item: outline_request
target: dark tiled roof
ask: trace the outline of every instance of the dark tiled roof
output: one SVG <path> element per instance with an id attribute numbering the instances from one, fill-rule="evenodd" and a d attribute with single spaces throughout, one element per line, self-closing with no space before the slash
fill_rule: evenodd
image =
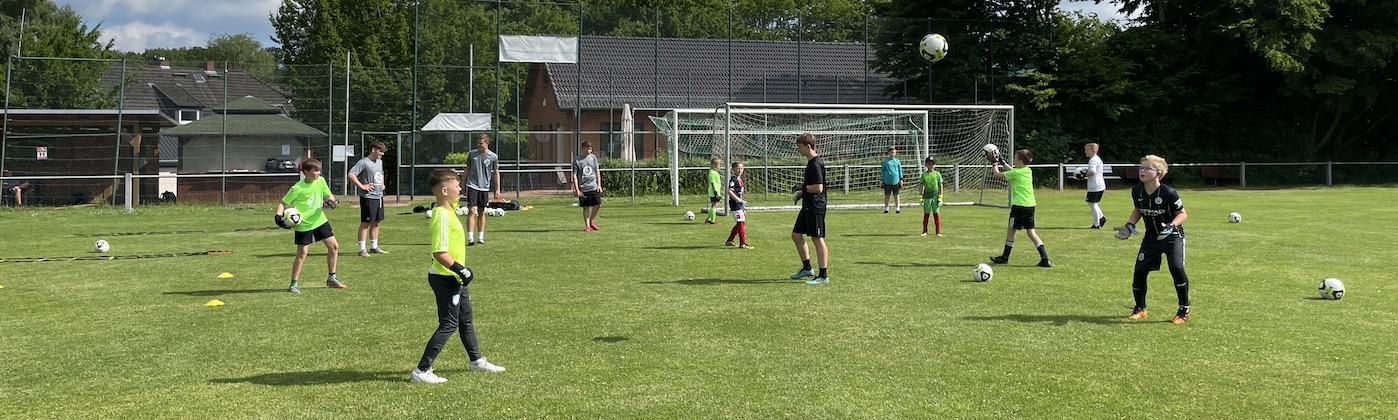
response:
<path id="1" fill-rule="evenodd" d="M 768 41 L 691 39 L 585 36 L 581 39 L 582 101 L 584 109 L 619 108 L 623 102 L 642 107 L 680 108 L 717 106 L 727 102 L 840 103 L 890 103 L 881 93 L 886 86 L 900 82 L 866 67 L 875 52 L 861 43 L 811 42 Z M 561 108 L 574 108 L 577 101 L 578 64 L 544 64 Z M 732 65 L 731 75 L 728 67 L 730 46 Z"/>
<path id="2" fill-rule="evenodd" d="M 299 122 L 277 112 L 275 107 L 257 98 L 247 97 L 229 103 L 227 114 L 218 114 L 210 115 L 191 123 L 163 130 L 162 134 L 169 136 L 224 134 L 225 130 L 228 135 L 302 135 L 325 136 L 324 132 Z"/>
<path id="3" fill-rule="evenodd" d="M 123 108 L 128 109 L 158 109 L 174 118 L 178 118 L 178 109 L 199 109 L 204 114 L 210 114 L 224 106 L 224 77 L 227 76 L 227 101 L 232 101 L 251 95 L 273 105 L 281 105 L 291 112 L 292 108 L 286 91 L 279 87 L 270 85 L 243 71 L 233 70 L 226 73 L 218 71 L 211 74 L 202 68 L 171 68 L 165 69 L 153 64 L 134 67 L 127 65 L 127 77 L 133 81 L 126 87 Z M 109 87 L 116 86 L 121 77 L 122 69 L 120 63 L 108 67 L 102 78 L 102 85 Z"/>

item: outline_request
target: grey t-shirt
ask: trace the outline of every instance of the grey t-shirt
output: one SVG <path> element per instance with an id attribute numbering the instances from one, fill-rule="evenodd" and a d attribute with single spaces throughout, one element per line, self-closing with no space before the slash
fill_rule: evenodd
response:
<path id="1" fill-rule="evenodd" d="M 578 189 L 583 192 L 589 192 L 599 190 L 598 177 L 600 170 L 597 158 L 591 154 L 577 156 L 573 162 L 573 170 L 578 182 Z"/>
<path id="2" fill-rule="evenodd" d="M 498 168 L 498 155 L 490 151 L 482 152 L 477 149 L 473 149 L 468 153 L 467 164 L 468 173 L 467 176 L 467 186 L 473 190 L 482 191 L 492 191 L 495 172 Z"/>
<path id="3" fill-rule="evenodd" d="M 371 185 L 371 191 L 359 190 L 359 195 L 366 198 L 378 199 L 382 199 L 385 187 L 384 179 L 383 160 L 373 160 L 367 157 L 362 159 L 354 166 L 350 169 L 350 173 L 354 174 L 360 183 Z"/>

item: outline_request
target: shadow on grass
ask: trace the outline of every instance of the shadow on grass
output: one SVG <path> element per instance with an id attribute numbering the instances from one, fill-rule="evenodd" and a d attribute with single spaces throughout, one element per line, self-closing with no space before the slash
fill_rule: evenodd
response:
<path id="1" fill-rule="evenodd" d="M 240 378 L 210 379 L 210 383 L 221 384 L 248 383 L 260 385 L 283 386 L 304 386 L 378 381 L 387 382 L 407 382 L 408 371 L 389 371 L 367 372 L 336 370 L 329 371 L 290 372 L 280 373 L 270 373 Z"/>
<path id="2" fill-rule="evenodd" d="M 662 250 L 691 250 L 714 249 L 721 247 L 714 245 L 689 245 L 687 246 L 663 246 L 643 247 L 643 249 Z"/>
<path id="3" fill-rule="evenodd" d="M 905 237 L 916 236 L 916 234 L 842 234 L 840 235 L 834 235 L 832 236 L 847 237 Z"/>
<path id="4" fill-rule="evenodd" d="M 497 230 L 492 228 L 489 232 L 500 232 L 523 233 L 542 233 L 565 232 L 580 232 L 580 230 L 572 229 L 573 230 L 557 229 L 501 229 Z"/>
<path id="5" fill-rule="evenodd" d="M 643 284 L 668 284 L 691 285 L 715 285 L 726 284 L 747 285 L 770 284 L 802 284 L 802 280 L 774 279 L 727 279 L 708 278 L 704 279 L 688 279 L 669 281 L 650 281 L 640 282 Z"/>
<path id="6" fill-rule="evenodd" d="M 1124 316 L 1095 316 L 1073 315 L 1041 315 L 1011 314 L 996 316 L 969 316 L 962 319 L 974 321 L 1011 321 L 1025 323 L 1043 323 L 1061 326 L 1071 322 L 1076 322 L 1107 325 L 1116 324 L 1138 324 L 1134 322 L 1127 322 Z"/>
<path id="7" fill-rule="evenodd" d="M 604 336 L 602 337 L 596 337 L 592 340 L 601 343 L 616 343 L 629 340 L 629 337 L 619 336 Z"/>
<path id="8" fill-rule="evenodd" d="M 294 258 L 296 253 L 276 253 L 274 254 L 267 254 L 255 255 L 255 257 L 260 258 Z M 324 251 L 323 245 L 321 254 L 324 254 L 323 249 Z M 314 255 L 314 253 L 311 254 Z"/>
<path id="9" fill-rule="evenodd" d="M 175 295 L 198 296 L 204 297 L 211 296 L 217 296 L 237 294 L 244 294 L 267 293 L 280 292 L 284 293 L 287 289 L 244 289 L 242 290 L 208 290 L 186 291 L 174 291 L 161 293 L 167 295 Z"/>
<path id="10" fill-rule="evenodd" d="M 861 261 L 854 264 L 875 265 L 881 265 L 898 268 L 940 267 L 974 267 L 974 264 L 956 263 L 918 263 L 889 261 Z"/>

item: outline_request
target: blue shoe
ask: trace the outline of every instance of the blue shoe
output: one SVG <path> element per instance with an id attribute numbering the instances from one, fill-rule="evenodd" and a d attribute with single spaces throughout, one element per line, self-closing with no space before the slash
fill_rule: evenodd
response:
<path id="1" fill-rule="evenodd" d="M 814 276 L 814 272 L 810 269 L 803 269 L 798 271 L 790 276 L 791 279 L 801 279 L 801 278 Z"/>
<path id="2" fill-rule="evenodd" d="M 812 279 L 805 282 L 805 284 L 812 285 L 829 284 L 829 277 L 816 277 Z"/>

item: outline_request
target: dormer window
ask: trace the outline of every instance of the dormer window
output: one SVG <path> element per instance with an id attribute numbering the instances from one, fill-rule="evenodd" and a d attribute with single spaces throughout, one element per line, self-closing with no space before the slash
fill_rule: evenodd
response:
<path id="1" fill-rule="evenodd" d="M 200 116 L 200 110 L 179 110 L 178 114 L 179 116 L 179 125 L 187 124 L 198 120 Z"/>
<path id="2" fill-rule="evenodd" d="M 196 83 L 204 83 L 207 81 L 206 80 L 204 76 L 205 75 L 195 74 L 194 73 L 193 78 Z"/>

